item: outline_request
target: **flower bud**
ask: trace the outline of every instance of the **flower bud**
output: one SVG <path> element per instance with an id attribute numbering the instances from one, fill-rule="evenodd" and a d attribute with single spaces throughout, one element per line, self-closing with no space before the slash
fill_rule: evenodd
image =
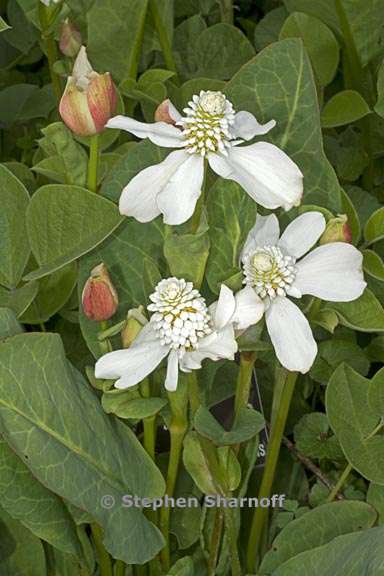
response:
<path id="1" fill-rule="evenodd" d="M 89 320 L 102 321 L 107 320 L 115 314 L 118 304 L 118 297 L 115 289 L 112 283 L 107 269 L 103 262 L 92 270 L 91 274 L 84 287 L 82 295 L 82 304 L 84 313 Z"/>
<path id="2" fill-rule="evenodd" d="M 156 122 L 166 122 L 164 123 L 175 125 L 177 119 L 172 116 L 174 111 L 171 103 L 169 99 L 166 99 L 158 106 L 154 114 L 154 118 Z"/>
<path id="3" fill-rule="evenodd" d="M 72 75 L 68 79 L 64 93 L 60 101 L 59 112 L 66 125 L 76 134 L 80 136 L 94 135 L 102 132 L 107 122 L 114 114 L 117 103 L 117 95 L 115 86 L 109 73 L 99 74 L 93 70 L 88 60 L 84 45 L 79 52 L 73 68 Z"/>
<path id="4" fill-rule="evenodd" d="M 126 323 L 121 333 L 121 337 L 124 348 L 129 348 L 140 332 L 147 321 L 143 313 L 144 309 L 142 305 L 137 308 L 128 311 Z"/>
<path id="5" fill-rule="evenodd" d="M 61 51 L 65 56 L 73 58 L 77 55 L 81 47 L 82 43 L 82 37 L 80 32 L 78 28 L 67 18 L 62 25 L 60 37 L 59 46 Z"/>
<path id="6" fill-rule="evenodd" d="M 341 242 L 352 243 L 352 235 L 351 230 L 348 224 L 348 217 L 344 214 L 331 219 L 328 222 L 325 230 L 319 241 L 320 245 L 326 244 L 334 242 Z"/>

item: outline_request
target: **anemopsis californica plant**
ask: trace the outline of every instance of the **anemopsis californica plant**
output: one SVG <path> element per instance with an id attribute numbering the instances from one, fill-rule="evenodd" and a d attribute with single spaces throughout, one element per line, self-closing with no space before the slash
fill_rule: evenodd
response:
<path id="1" fill-rule="evenodd" d="M 247 294 L 241 293 L 235 298 L 230 289 L 222 285 L 218 301 L 207 307 L 205 300 L 191 282 L 172 277 L 160 281 L 150 298 L 152 303 L 147 307 L 153 314 L 129 349 L 113 351 L 105 355 L 97 361 L 95 369 L 96 378 L 118 379 L 115 388 L 126 388 L 136 385 L 157 367 L 164 358 L 168 356 L 168 365 L 165 386 L 170 392 L 177 388 L 179 367 L 184 373 L 201 368 L 202 361 L 207 358 L 216 361 L 220 359 L 233 360 L 237 349 L 237 344 L 235 339 L 234 322 L 241 326 L 252 311 L 254 323 L 262 317 L 263 307 L 252 290 Z"/>
<path id="2" fill-rule="evenodd" d="M 148 222 L 163 213 L 165 223 L 175 225 L 185 223 L 192 215 L 201 192 L 204 178 L 204 159 L 207 158 L 209 165 L 220 177 L 237 181 L 257 203 L 269 209 L 281 207 L 287 210 L 300 204 L 303 191 L 303 176 L 296 164 L 278 147 L 265 141 L 242 147 L 243 142 L 265 134 L 275 126 L 274 119 L 261 126 L 251 113 L 245 111 L 235 112 L 231 103 L 221 92 L 201 91 L 199 95 L 195 95 L 184 110 L 184 117 L 169 102 L 169 113 L 175 124 L 157 122 L 148 124 L 123 116 L 116 116 L 108 122 L 107 127 L 123 129 L 140 138 L 148 138 L 158 146 L 179 149 L 169 154 L 163 162 L 143 170 L 132 179 L 122 192 L 119 207 L 122 214 L 132 216 L 141 222 Z"/>
<path id="3" fill-rule="evenodd" d="M 348 302 L 357 299 L 363 292 L 366 286 L 362 270 L 362 255 L 353 245 L 343 242 L 334 242 L 320 246 L 309 252 L 319 239 L 326 227 L 324 216 L 320 212 L 311 211 L 303 214 L 292 221 L 280 237 L 279 221 L 275 215 L 265 217 L 258 215 L 254 226 L 248 235 L 242 254 L 242 260 L 245 286 L 252 288 L 264 304 L 267 329 L 277 356 L 282 365 L 289 370 L 305 373 L 309 371 L 317 355 L 317 347 L 308 320 L 298 306 L 291 301 L 288 296 L 299 299 L 305 295 L 311 295 L 327 301 Z"/>
<path id="4" fill-rule="evenodd" d="M 49 6 L 53 4 L 57 4 L 62 0 L 41 0 L 41 1 L 44 5 Z"/>

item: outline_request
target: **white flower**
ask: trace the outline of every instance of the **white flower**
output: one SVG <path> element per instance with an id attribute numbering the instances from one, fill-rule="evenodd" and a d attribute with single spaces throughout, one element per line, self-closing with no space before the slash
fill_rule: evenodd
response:
<path id="1" fill-rule="evenodd" d="M 237 145 L 244 141 L 265 134 L 275 126 L 274 119 L 262 126 L 251 113 L 244 111 L 235 113 L 232 105 L 221 92 L 201 91 L 199 95 L 195 95 L 186 108 L 183 118 L 172 104 L 168 102 L 168 113 L 174 121 L 175 125 L 162 122 L 147 124 L 122 116 L 117 116 L 108 122 L 107 127 L 123 129 L 140 138 L 148 138 L 154 143 L 162 147 L 181 148 L 168 155 L 163 162 L 145 169 L 135 176 L 123 190 L 119 205 L 121 214 L 132 216 L 141 222 L 148 222 L 163 213 L 165 223 L 173 225 L 182 224 L 191 217 L 200 194 L 204 175 L 204 158 L 206 157 L 211 167 L 218 175 L 238 182 L 255 201 L 269 209 L 282 207 L 287 210 L 299 204 L 303 193 L 302 173 L 294 162 L 276 146 L 265 142 L 259 142 L 243 147 Z"/>
<path id="2" fill-rule="evenodd" d="M 62 0 L 41 0 L 41 1 L 44 5 L 49 6 L 52 4 L 57 4 Z"/>
<path id="3" fill-rule="evenodd" d="M 308 372 L 317 356 L 317 346 L 308 321 L 298 306 L 291 301 L 287 296 L 299 298 L 307 294 L 329 301 L 349 302 L 358 298 L 363 292 L 366 286 L 362 271 L 362 254 L 352 245 L 342 242 L 335 242 L 318 247 L 302 258 L 314 245 L 325 230 L 326 224 L 323 215 L 318 212 L 307 212 L 298 217 L 290 223 L 280 238 L 279 223 L 275 214 L 265 217 L 258 215 L 254 228 L 250 231 L 242 253 L 242 259 L 246 288 L 239 292 L 236 297 L 251 288 L 264 305 L 267 329 L 277 356 L 282 365 L 291 371 Z M 250 320 L 242 325 L 243 330 L 254 322 Z"/>
<path id="4" fill-rule="evenodd" d="M 123 389 L 137 384 L 156 368 L 164 358 L 168 356 L 168 363 L 165 387 L 172 392 L 177 388 L 179 367 L 184 373 L 201 368 L 202 361 L 206 358 L 216 361 L 220 359 L 234 359 L 237 348 L 232 322 L 239 317 L 235 315 L 236 305 L 235 298 L 231 290 L 223 285 L 220 293 L 219 300 L 208 308 L 203 298 L 190 282 L 172 277 L 161 281 L 150 298 L 152 302 L 148 308 L 153 314 L 130 348 L 111 352 L 100 358 L 96 363 L 95 372 L 97 378 L 119 379 L 115 382 L 115 387 Z"/>

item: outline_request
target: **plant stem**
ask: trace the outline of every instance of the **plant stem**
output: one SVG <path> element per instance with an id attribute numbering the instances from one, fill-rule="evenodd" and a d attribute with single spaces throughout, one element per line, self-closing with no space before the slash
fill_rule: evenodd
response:
<path id="1" fill-rule="evenodd" d="M 208 563 L 208 576 L 215 576 L 217 562 L 221 540 L 221 538 L 223 527 L 223 515 L 220 509 L 215 510 L 215 517 L 214 524 L 212 532 L 212 536 L 210 549 L 210 553 Z"/>
<path id="2" fill-rule="evenodd" d="M 52 13 L 52 8 L 47 7 L 40 3 L 39 6 L 39 16 L 42 33 L 42 40 L 44 44 L 47 56 L 50 75 L 53 91 L 58 103 L 60 101 L 62 94 L 62 90 L 61 81 L 58 75 L 54 71 L 54 65 L 58 57 L 57 48 L 53 32 L 48 31 L 53 23 L 56 13 L 55 9 Z"/>
<path id="3" fill-rule="evenodd" d="M 107 338 L 102 339 L 104 340 L 99 340 L 99 347 L 102 354 L 105 354 L 112 351 L 113 349 L 112 345 L 109 339 Z M 105 320 L 100 322 L 100 328 L 102 333 L 108 330 L 108 321 Z"/>
<path id="4" fill-rule="evenodd" d="M 167 30 L 164 24 L 159 8 L 159 4 L 158 0 L 149 0 L 149 4 L 152 16 L 164 58 L 167 68 L 172 71 L 177 75 L 177 69 L 172 50 L 171 44 L 169 39 Z"/>
<path id="5" fill-rule="evenodd" d="M 117 560 L 115 564 L 115 571 L 114 576 L 125 576 L 125 563 L 120 560 Z"/>
<path id="6" fill-rule="evenodd" d="M 166 489 L 166 496 L 172 497 L 175 489 L 180 462 L 184 438 L 188 428 L 187 407 L 188 407 L 187 398 L 187 387 L 184 378 L 180 377 L 177 390 L 173 392 L 167 392 L 171 410 L 171 421 L 169 430 L 170 434 L 170 451 L 167 476 Z M 168 572 L 170 568 L 170 538 L 169 534 L 170 514 L 170 508 L 167 506 L 163 506 L 160 511 L 160 527 L 166 543 L 161 552 L 161 559 L 164 571 Z"/>
<path id="7" fill-rule="evenodd" d="M 334 487 L 327 498 L 327 502 L 332 502 L 336 497 L 340 491 L 345 482 L 353 468 L 351 464 L 348 464 Z"/>
<path id="8" fill-rule="evenodd" d="M 275 384 L 274 397 L 280 398 L 279 405 L 272 422 L 272 428 L 268 447 L 265 467 L 258 496 L 259 502 L 263 498 L 269 498 L 271 494 L 283 435 L 289 411 L 291 401 L 298 373 L 284 370 L 285 378 L 277 378 Z M 257 556 L 266 520 L 268 516 L 268 509 L 261 506 L 255 509 L 248 543 L 247 558 L 247 566 L 249 574 L 254 571 Z"/>
<path id="9" fill-rule="evenodd" d="M 100 527 L 95 523 L 91 523 L 91 529 L 93 538 L 95 546 L 98 556 L 98 560 L 100 571 L 100 576 L 113 576 L 112 564 L 111 559 L 103 544 L 102 539 L 102 531 Z"/>
<path id="10" fill-rule="evenodd" d="M 253 368 L 256 357 L 256 352 L 240 352 L 240 367 L 237 380 L 235 400 L 235 417 L 238 417 L 239 413 L 242 408 L 247 406 L 249 399 Z"/>
<path id="11" fill-rule="evenodd" d="M 234 21 L 234 19 L 233 0 L 219 0 L 220 2 L 220 6 L 221 18 L 222 22 L 227 23 L 233 25 Z"/>
<path id="12" fill-rule="evenodd" d="M 97 191 L 97 178 L 98 170 L 99 148 L 99 138 L 98 133 L 90 137 L 89 161 L 88 164 L 88 176 L 87 185 L 89 190 L 96 193 Z"/>

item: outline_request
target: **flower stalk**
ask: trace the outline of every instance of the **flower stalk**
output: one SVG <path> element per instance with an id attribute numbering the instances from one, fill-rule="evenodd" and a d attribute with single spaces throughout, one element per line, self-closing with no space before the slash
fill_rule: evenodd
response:
<path id="1" fill-rule="evenodd" d="M 62 93 L 62 88 L 60 79 L 54 70 L 54 65 L 58 57 L 58 53 L 53 31 L 51 28 L 57 14 L 57 6 L 53 9 L 40 2 L 39 5 L 39 17 L 42 34 L 42 41 L 43 41 L 47 57 L 51 81 L 54 94 L 59 103 Z"/>
<path id="2" fill-rule="evenodd" d="M 274 392 L 274 405 L 276 404 L 275 399 L 279 398 L 278 408 L 272 417 L 270 438 L 268 447 L 265 467 L 258 496 L 259 501 L 263 498 L 269 498 L 271 494 L 281 445 L 293 393 L 298 375 L 298 373 L 285 370 L 285 378 L 276 378 Z M 258 552 L 261 544 L 264 528 L 268 514 L 268 508 L 259 507 L 255 509 L 248 543 L 247 558 L 247 569 L 249 573 L 254 572 Z"/>
<path id="3" fill-rule="evenodd" d="M 100 571 L 100 576 L 113 576 L 113 572 L 111 559 L 103 544 L 102 539 L 102 531 L 100 527 L 95 523 L 91 523 L 91 529 L 93 538 L 96 550 L 98 555 L 98 559 Z"/>
<path id="4" fill-rule="evenodd" d="M 256 352 L 242 352 L 240 355 L 240 367 L 236 386 L 235 405 L 235 418 L 239 415 L 241 408 L 246 407 L 248 403 L 249 399 L 254 363 L 256 359 Z"/>
<path id="5" fill-rule="evenodd" d="M 181 457 L 184 438 L 188 428 L 188 424 L 187 409 L 188 405 L 187 400 L 187 383 L 184 378 L 180 378 L 179 384 L 177 390 L 173 392 L 168 392 L 168 396 L 171 412 L 171 421 L 169 429 L 170 437 L 170 450 L 166 486 L 166 493 L 168 497 L 172 497 L 174 493 L 178 474 Z M 170 568 L 170 537 L 169 533 L 170 513 L 170 508 L 166 506 L 162 506 L 160 513 L 160 528 L 166 543 L 161 552 L 161 559 L 164 571 L 168 572 Z"/>
<path id="6" fill-rule="evenodd" d="M 88 166 L 88 174 L 87 185 L 89 190 L 93 192 L 97 193 L 97 182 L 98 172 L 99 150 L 99 138 L 98 134 L 94 134 L 94 135 L 90 137 L 89 161 Z"/>

